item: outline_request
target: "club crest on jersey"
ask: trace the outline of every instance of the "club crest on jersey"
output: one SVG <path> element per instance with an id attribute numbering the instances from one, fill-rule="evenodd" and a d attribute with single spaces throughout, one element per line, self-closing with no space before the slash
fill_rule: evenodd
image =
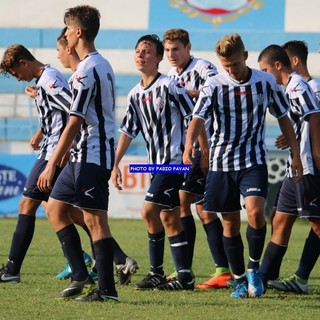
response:
<path id="1" fill-rule="evenodd" d="M 264 100 L 264 98 L 263 94 L 258 94 L 257 99 L 257 103 L 258 105 L 262 105 Z"/>
<path id="2" fill-rule="evenodd" d="M 265 1 L 257 0 L 227 0 L 229 1 L 221 0 L 169 0 L 169 4 L 173 7 L 176 8 L 185 13 L 191 18 L 198 17 L 203 20 L 207 22 L 211 22 L 217 28 L 221 23 L 231 21 L 237 19 L 241 15 L 248 13 L 251 9 L 260 9 L 263 5 Z"/>
<path id="3" fill-rule="evenodd" d="M 158 108 L 159 110 L 160 108 L 160 110 L 164 108 L 165 104 L 162 98 L 160 97 L 157 98 L 155 103 Z"/>
<path id="4" fill-rule="evenodd" d="M 75 76 L 75 79 L 77 82 L 82 84 L 83 86 L 84 84 L 82 80 L 88 77 L 86 76 L 82 76 L 78 74 Z"/>

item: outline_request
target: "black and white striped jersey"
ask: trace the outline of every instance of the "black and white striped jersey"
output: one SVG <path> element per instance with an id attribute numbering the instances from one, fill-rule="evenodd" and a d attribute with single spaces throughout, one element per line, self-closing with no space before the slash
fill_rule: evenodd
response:
<path id="1" fill-rule="evenodd" d="M 290 109 L 289 116 L 292 122 L 300 152 L 300 155 L 303 167 L 303 175 L 310 174 L 314 175 L 319 173 L 314 164 L 313 160 L 310 136 L 310 126 L 307 117 L 313 113 L 320 112 L 319 105 L 319 101 L 316 100 L 315 95 L 312 89 L 308 84 L 309 82 L 305 81 L 301 76 L 294 72 L 291 75 L 285 91 L 290 104 Z M 292 160 L 291 153 L 288 159 L 287 174 L 292 178 L 292 172 L 291 168 Z"/>
<path id="2" fill-rule="evenodd" d="M 172 67 L 169 71 L 168 76 L 176 80 L 183 86 L 188 90 L 200 90 L 209 76 L 213 76 L 218 73 L 217 68 L 210 62 L 200 58 L 192 57 L 188 63 L 185 67 L 182 72 L 178 73 L 176 67 Z M 208 138 L 208 143 L 210 142 L 211 134 L 212 122 L 212 118 L 208 118 L 205 124 L 205 126 Z"/>
<path id="3" fill-rule="evenodd" d="M 280 118 L 288 112 L 289 108 L 288 102 L 283 92 L 272 75 L 255 69 L 249 69 L 249 76 L 247 82 L 241 83 L 230 77 L 226 71 L 215 76 L 209 77 L 201 91 L 200 95 L 194 110 L 194 117 L 199 117 L 205 120 L 209 116 L 213 117 L 213 133 L 211 138 L 210 157 L 210 170 L 215 171 L 236 171 L 244 169 L 256 164 L 266 164 L 267 156 L 267 148 L 265 142 L 265 120 L 267 107 L 273 116 Z"/>
<path id="4" fill-rule="evenodd" d="M 79 135 L 76 140 L 71 158 L 73 162 L 78 162 L 93 163 L 104 167 L 112 171 L 114 160 L 114 145 L 115 123 L 115 82 L 113 70 L 109 62 L 105 59 L 97 52 L 91 53 L 83 60 L 79 64 L 76 71 L 69 81 L 73 96 L 70 113 L 71 116 L 78 116 L 84 119 Z"/>
<path id="5" fill-rule="evenodd" d="M 36 81 L 37 93 L 35 100 L 41 129 L 43 136 L 43 140 L 40 147 L 39 159 L 49 160 L 67 123 L 69 115 L 68 116 L 71 102 L 71 93 L 66 80 L 62 74 L 57 70 L 49 65 L 46 65 L 39 79 Z"/>
<path id="6" fill-rule="evenodd" d="M 148 160 L 150 164 L 181 164 L 185 141 L 185 132 L 184 119 L 192 116 L 193 103 L 183 87 L 176 81 L 166 76 L 159 73 L 152 83 L 146 88 L 142 87 L 141 83 L 137 84 L 130 92 L 128 96 L 128 104 L 126 113 L 119 130 L 133 139 L 141 132 L 145 141 L 148 154 Z"/>
<path id="7" fill-rule="evenodd" d="M 312 76 L 308 81 L 308 85 L 310 86 L 316 97 L 319 102 L 320 102 L 320 82 L 316 81 Z"/>

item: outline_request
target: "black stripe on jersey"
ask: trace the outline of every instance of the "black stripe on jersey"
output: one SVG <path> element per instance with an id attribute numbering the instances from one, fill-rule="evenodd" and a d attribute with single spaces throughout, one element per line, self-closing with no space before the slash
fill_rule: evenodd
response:
<path id="1" fill-rule="evenodd" d="M 48 99 L 50 102 L 52 104 L 58 109 L 68 113 L 70 110 L 70 100 L 66 100 L 63 95 L 58 94 L 53 96 L 50 95 L 49 94 Z M 63 89 L 64 93 L 69 94 L 67 95 L 71 97 L 71 94 L 69 90 Z"/>
<path id="2" fill-rule="evenodd" d="M 81 96 L 79 102 L 77 106 L 77 112 L 82 114 L 83 112 L 84 107 L 86 104 L 87 97 L 89 92 L 89 89 L 83 89 L 81 92 Z M 73 93 L 74 95 L 74 101 L 77 96 L 78 96 L 79 92 L 77 89 L 74 89 Z"/>

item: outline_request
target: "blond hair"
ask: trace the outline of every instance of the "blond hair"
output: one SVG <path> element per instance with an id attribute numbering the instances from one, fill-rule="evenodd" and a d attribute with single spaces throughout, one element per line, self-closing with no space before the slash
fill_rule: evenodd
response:
<path id="1" fill-rule="evenodd" d="M 245 51 L 245 48 L 242 40 L 239 34 L 232 34 L 230 35 L 226 35 L 221 38 L 217 43 L 215 47 L 215 51 L 217 55 L 222 57 L 227 58 L 236 53 L 240 53 Z"/>

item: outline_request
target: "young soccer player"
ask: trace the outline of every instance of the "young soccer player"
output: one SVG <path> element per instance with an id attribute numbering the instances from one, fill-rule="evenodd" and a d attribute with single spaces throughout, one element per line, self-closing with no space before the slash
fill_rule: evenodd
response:
<path id="1" fill-rule="evenodd" d="M 238 34 L 225 35 L 217 42 L 215 50 L 225 72 L 209 78 L 202 89 L 193 113 L 193 118 L 188 129 L 185 151 L 183 157 L 185 164 L 192 164 L 191 158 L 193 145 L 208 115 L 212 116 L 214 121 L 210 152 L 210 168 L 206 181 L 204 200 L 204 210 L 208 212 L 221 212 L 224 222 L 223 243 L 230 267 L 237 283 L 231 298 L 259 297 L 263 294 L 264 288 L 259 272 L 259 263 L 264 245 L 266 230 L 266 224 L 263 212 L 268 185 L 268 178 L 266 161 L 265 126 L 265 116 L 267 108 L 277 118 L 282 131 L 285 135 L 293 153 L 293 170 L 299 180 L 302 175 L 302 169 L 297 144 L 291 123 L 286 114 L 288 106 L 280 88 L 271 75 L 247 67 L 246 62 L 248 55 L 241 38 Z M 243 243 L 240 232 L 241 221 L 240 216 L 240 194 L 244 197 L 248 220 L 248 225 L 246 234 L 249 248 L 249 259 L 247 267 L 249 271 L 245 272 Z"/>
<path id="2" fill-rule="evenodd" d="M 153 164 L 181 164 L 185 138 L 184 118 L 190 117 L 193 106 L 192 101 L 187 94 L 184 88 L 172 79 L 158 72 L 158 66 L 163 57 L 164 49 L 161 40 L 155 35 L 145 35 L 138 40 L 135 47 L 135 63 L 142 76 L 141 82 L 132 89 L 128 96 L 128 107 L 120 129 L 121 133 L 117 147 L 115 164 L 112 174 L 112 180 L 115 187 L 121 190 L 122 177 L 119 164 L 131 142 L 137 135 L 141 131 L 145 140 L 148 154 L 148 163 Z M 188 254 L 188 246 L 179 215 L 179 189 L 183 180 L 183 174 L 165 173 L 156 173 L 152 175 L 151 184 L 147 192 L 141 213 L 147 228 L 149 249 L 150 271 L 144 279 L 134 287 L 139 290 L 153 289 L 166 290 L 194 290 L 194 281 L 191 275 Z M 175 269 L 178 273 L 178 277 L 167 282 L 163 267 L 165 231 L 168 237 Z"/>
<path id="3" fill-rule="evenodd" d="M 130 257 L 125 254 L 119 245 L 114 238 L 112 238 L 114 255 L 114 262 L 116 266 L 116 271 L 118 278 L 117 283 L 121 285 L 127 285 L 131 280 L 131 276 L 138 270 L 138 265 L 136 261 Z M 66 68 L 70 68 L 73 73 L 75 72 L 78 65 L 80 61 L 79 57 L 74 48 L 69 47 L 65 35 L 67 30 L 66 26 L 62 31 L 57 40 L 57 46 L 58 58 L 62 64 Z M 71 218 L 73 222 L 81 226 L 86 232 L 89 236 L 92 248 L 93 257 L 96 258 L 93 251 L 92 240 L 89 229 L 84 222 L 83 215 L 80 210 L 74 209 L 71 213 Z M 55 277 L 58 279 L 66 279 L 70 277 L 72 273 L 68 262 L 63 270 Z M 94 265 L 89 273 L 93 279 L 97 279 L 96 271 Z M 87 261 L 89 261 L 88 254 L 84 253 L 84 257 L 87 265 L 88 265 Z M 71 83 L 73 82 L 72 78 L 68 81 Z"/>
<path id="4" fill-rule="evenodd" d="M 298 216 L 309 220 L 313 232 L 306 241 L 302 259 L 308 266 L 307 279 L 319 254 L 320 220 L 319 201 L 320 185 L 320 140 L 319 136 L 320 122 L 320 112 L 319 105 L 307 81 L 292 70 L 290 60 L 285 49 L 277 45 L 270 45 L 261 52 L 258 59 L 261 70 L 272 73 L 278 82 L 286 87 L 286 94 L 290 102 L 290 111 L 289 115 L 294 127 L 299 146 L 303 167 L 303 180 L 296 185 L 293 178 L 291 155 L 289 155 L 286 175 L 281 186 L 277 203 L 277 209 L 272 221 L 273 229 L 271 240 L 267 246 L 261 266 L 261 274 L 265 283 L 268 282 L 268 286 L 279 288 L 285 291 L 294 291 L 300 293 L 307 293 L 307 284 L 296 275 L 287 280 L 281 281 L 272 281 L 277 279 L 282 261 L 287 249 L 292 227 L 294 222 Z"/>
<path id="5" fill-rule="evenodd" d="M 26 183 L 23 194 L 19 204 L 19 215 L 15 231 L 12 240 L 7 264 L 0 269 L 0 282 L 5 283 L 10 282 L 15 283 L 20 282 L 20 270 L 24 259 L 33 237 L 35 226 L 36 212 L 42 201 L 47 201 L 49 196 L 49 190 L 39 190 L 37 187 L 37 181 L 39 176 L 46 166 L 67 123 L 69 109 L 71 101 L 71 94 L 67 82 L 59 71 L 53 68 L 49 64 L 44 64 L 36 59 L 27 48 L 19 44 L 9 46 L 5 51 L 0 66 L 0 73 L 6 76 L 11 75 L 15 77 L 18 81 L 25 81 L 30 82 L 34 79 L 36 80 L 35 103 L 37 110 L 41 129 L 41 135 L 44 139 L 40 147 L 38 158 L 32 168 Z M 54 183 L 64 164 L 64 160 L 62 156 L 60 161 L 55 164 L 56 172 L 52 179 L 52 183 Z M 26 88 L 26 93 L 29 94 L 35 90 L 32 85 Z M 35 145 L 36 138 L 30 143 Z"/>
<path id="6" fill-rule="evenodd" d="M 203 211 L 203 196 L 208 164 L 208 158 L 200 158 L 199 144 L 194 145 L 197 149 L 196 154 L 193 160 L 194 165 L 191 172 L 187 176 L 179 192 L 180 202 L 180 214 L 181 220 L 188 242 L 190 266 L 192 266 L 196 233 L 195 224 L 191 209 L 192 203 L 195 203 L 197 213 L 202 223 L 207 236 L 208 243 L 212 257 L 215 263 L 215 272 L 211 278 L 203 283 L 196 286 L 196 288 L 201 289 L 220 288 L 227 287 L 227 281 L 232 280 L 227 258 L 224 251 L 222 239 L 223 229 L 221 222 L 216 213 L 207 213 Z M 181 85 L 185 87 L 189 95 L 196 101 L 203 86 L 207 78 L 217 74 L 217 68 L 211 63 L 203 59 L 191 56 L 191 45 L 188 31 L 181 29 L 169 29 L 164 33 L 163 40 L 166 56 L 172 67 L 169 71 L 168 75 L 178 81 Z M 208 138 L 208 144 L 210 144 L 212 121 L 210 117 L 206 122 L 205 127 Z M 169 276 L 174 277 L 176 273 Z"/>
<path id="7" fill-rule="evenodd" d="M 69 121 L 64 131 L 53 154 L 38 181 L 39 190 L 50 190 L 52 186 L 52 180 L 56 164 L 75 141 L 71 159 L 61 172 L 52 190 L 48 203 L 47 211 L 48 217 L 61 243 L 64 252 L 72 271 L 71 282 L 68 287 L 59 293 L 58 297 L 62 299 L 76 298 L 76 301 L 117 301 L 118 297 L 115 287 L 113 272 L 113 252 L 112 239 L 107 217 L 108 203 L 108 182 L 114 162 L 115 96 L 114 74 L 111 65 L 96 50 L 94 42 L 99 30 L 100 22 L 100 13 L 96 8 L 86 5 L 81 5 L 69 9 L 65 12 L 64 21 L 67 27 L 66 36 L 69 48 L 74 48 L 81 61 L 78 65 L 71 84 L 72 98 Z M 80 208 L 84 216 L 84 220 L 89 229 L 93 243 L 93 249 L 96 257 L 95 264 L 98 276 L 98 288 L 84 295 L 88 284 L 92 283 L 82 257 L 82 252 L 79 234 L 68 214 L 73 206 Z"/>

